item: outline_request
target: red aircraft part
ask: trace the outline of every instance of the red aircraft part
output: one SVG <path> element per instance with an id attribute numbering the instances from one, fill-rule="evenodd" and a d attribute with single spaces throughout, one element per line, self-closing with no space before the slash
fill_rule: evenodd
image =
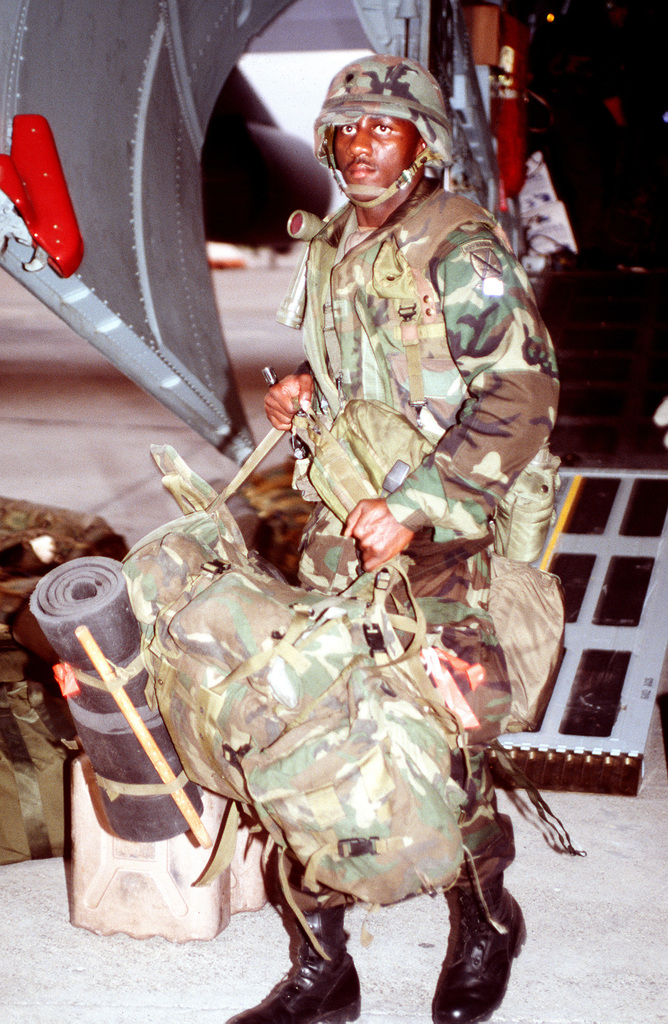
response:
<path id="1" fill-rule="evenodd" d="M 529 29 L 515 18 L 503 13 L 501 25 L 501 36 L 500 73 L 497 98 L 494 107 L 494 124 L 497 141 L 497 153 L 502 190 L 506 197 L 514 197 L 518 195 L 524 183 L 526 173 L 527 143 L 527 59 L 529 40 Z"/>
<path id="2" fill-rule="evenodd" d="M 27 114 L 14 116 L 11 150 L 10 155 L 0 153 L 0 188 L 14 204 L 23 219 L 34 242 L 47 253 L 49 265 L 62 277 L 69 277 L 76 271 L 83 257 L 83 243 L 52 132 L 47 120 L 40 115 Z"/>

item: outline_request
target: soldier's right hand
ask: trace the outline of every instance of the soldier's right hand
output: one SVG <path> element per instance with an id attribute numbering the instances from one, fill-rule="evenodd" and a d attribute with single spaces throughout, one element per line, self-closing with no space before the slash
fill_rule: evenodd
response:
<path id="1" fill-rule="evenodd" d="M 306 411 L 310 408 L 313 392 L 314 384 L 312 376 L 306 373 L 295 375 L 288 375 L 268 390 L 265 397 L 265 412 L 272 426 L 278 429 L 286 431 L 290 429 L 294 415 L 300 410 Z"/>

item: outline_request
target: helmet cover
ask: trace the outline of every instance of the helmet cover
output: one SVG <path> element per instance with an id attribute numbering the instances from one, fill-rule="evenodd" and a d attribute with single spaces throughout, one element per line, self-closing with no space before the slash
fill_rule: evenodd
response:
<path id="1" fill-rule="evenodd" d="M 419 63 L 409 58 L 390 55 L 374 54 L 351 63 L 342 69 L 333 79 L 314 127 L 315 137 L 314 146 L 316 158 L 322 163 L 334 169 L 333 140 L 335 127 L 355 122 L 365 115 L 390 116 L 412 121 L 428 147 L 428 162 L 437 165 L 449 165 L 451 161 L 452 139 L 441 91 L 436 79 Z"/>

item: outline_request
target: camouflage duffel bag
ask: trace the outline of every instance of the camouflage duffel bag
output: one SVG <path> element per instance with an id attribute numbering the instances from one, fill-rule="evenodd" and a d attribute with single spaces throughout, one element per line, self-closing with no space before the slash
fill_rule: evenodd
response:
<path id="1" fill-rule="evenodd" d="M 437 702 L 419 657 L 424 624 L 393 617 L 384 607 L 394 569 L 359 578 L 347 594 L 332 597 L 290 586 L 252 552 L 247 552 L 235 521 L 222 501 L 210 501 L 215 492 L 193 475 L 170 448 L 153 452 L 172 490 L 190 513 L 154 532 L 134 547 L 123 564 L 131 600 L 143 634 L 143 655 L 163 717 L 188 775 L 195 782 L 249 806 L 277 845 L 303 864 L 307 887 L 335 889 L 364 902 L 388 904 L 420 892 L 444 889 L 455 883 L 464 856 L 458 820 L 465 793 L 450 776 L 450 749 L 458 742 L 455 716 Z M 414 637 L 406 651 L 398 640 L 397 630 Z"/>

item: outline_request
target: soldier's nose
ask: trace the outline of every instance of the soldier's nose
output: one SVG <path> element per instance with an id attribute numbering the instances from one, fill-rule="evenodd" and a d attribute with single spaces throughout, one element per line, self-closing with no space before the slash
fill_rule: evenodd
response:
<path id="1" fill-rule="evenodd" d="M 369 152 L 371 148 L 371 135 L 369 132 L 362 129 L 358 129 L 351 141 L 351 149 L 353 153 Z"/>

